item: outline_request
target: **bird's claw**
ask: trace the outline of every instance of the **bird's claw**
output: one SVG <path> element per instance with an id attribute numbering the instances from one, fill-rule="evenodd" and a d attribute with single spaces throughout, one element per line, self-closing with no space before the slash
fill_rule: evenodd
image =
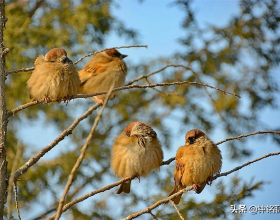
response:
<path id="1" fill-rule="evenodd" d="M 44 104 L 49 104 L 47 103 L 51 101 L 48 97 L 44 97 L 43 100 L 44 100 Z"/>
<path id="2" fill-rule="evenodd" d="M 104 99 L 100 99 L 96 96 L 94 96 L 94 97 L 99 104 L 100 102 L 103 106 L 104 102 Z"/>
<path id="3" fill-rule="evenodd" d="M 74 96 L 71 96 L 67 95 L 67 96 L 63 98 L 64 104 L 65 102 L 67 106 L 68 104 L 73 97 Z"/>
<path id="4" fill-rule="evenodd" d="M 131 179 L 136 178 L 139 180 L 139 184 L 140 182 L 140 175 L 137 175 L 135 176 Z"/>
<path id="5" fill-rule="evenodd" d="M 195 192 L 197 192 L 198 188 L 199 186 L 200 188 L 200 184 L 195 184 L 191 185 L 193 186 Z"/>
<path id="6" fill-rule="evenodd" d="M 206 181 L 207 186 L 208 185 L 211 185 L 213 180 L 213 177 L 209 176 Z"/>

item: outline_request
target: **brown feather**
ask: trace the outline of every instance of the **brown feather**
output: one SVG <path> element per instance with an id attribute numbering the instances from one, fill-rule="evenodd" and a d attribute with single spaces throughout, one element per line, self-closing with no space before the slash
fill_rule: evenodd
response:
<path id="1" fill-rule="evenodd" d="M 118 51 L 119 56 L 111 56 L 115 54 L 106 50 L 100 53 L 95 56 L 85 65 L 83 69 L 79 71 L 79 75 L 81 80 L 81 83 L 79 91 L 80 94 L 90 94 L 100 92 L 108 91 L 113 84 L 114 88 L 122 86 L 124 84 L 127 73 L 127 68 L 125 63 L 122 59 L 124 58 Z M 106 94 L 102 95 L 95 96 L 99 99 L 104 100 L 106 96 Z M 115 92 L 113 92 L 110 98 L 114 97 Z"/>
<path id="2" fill-rule="evenodd" d="M 175 193 L 188 186 L 194 185 L 196 193 L 201 193 L 205 186 L 208 179 L 219 173 L 222 165 L 222 157 L 220 151 L 216 145 L 201 131 L 196 129 L 194 129 L 186 133 L 186 144 L 178 149 L 176 155 L 176 163 L 175 167 L 174 176 L 175 185 L 170 195 Z M 181 196 L 179 196 L 174 199 L 174 203 L 178 204 Z"/>
<path id="3" fill-rule="evenodd" d="M 141 176 L 145 177 L 153 170 L 159 169 L 162 163 L 163 156 L 163 152 L 161 148 L 161 145 L 155 134 L 154 136 L 155 131 L 151 132 L 152 128 L 148 126 L 142 122 L 133 122 L 126 127 L 123 132 L 116 137 L 112 150 L 111 161 L 111 166 L 116 175 L 116 176 L 125 178 L 128 177 L 132 178 Z M 119 193 L 125 190 L 126 185 L 120 186 Z M 139 144 L 139 138 L 145 142 Z"/>
<path id="4" fill-rule="evenodd" d="M 52 56 L 56 57 L 57 61 L 46 61 L 43 55 L 40 55 L 35 61 L 35 68 L 27 82 L 27 87 L 30 93 L 31 100 L 37 100 L 45 98 L 60 101 L 66 99 L 77 94 L 79 89 L 80 81 L 78 74 L 75 67 L 69 59 L 70 62 L 62 63 L 59 60 L 59 55 L 63 54 L 59 49 L 57 55 L 52 48 L 51 53 L 47 53 L 49 60 L 53 60 Z M 65 54 L 61 55 L 64 56 Z"/>

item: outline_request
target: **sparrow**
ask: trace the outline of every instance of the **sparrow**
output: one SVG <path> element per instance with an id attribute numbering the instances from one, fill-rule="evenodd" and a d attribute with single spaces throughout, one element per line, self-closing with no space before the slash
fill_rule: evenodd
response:
<path id="1" fill-rule="evenodd" d="M 219 149 L 205 134 L 205 133 L 197 129 L 194 129 L 187 132 L 185 136 L 185 145 L 180 147 L 177 151 L 175 159 L 176 159 L 176 163 L 175 167 L 174 176 L 175 185 L 172 191 L 169 196 L 185 188 L 192 185 L 196 193 L 201 193 L 204 188 L 206 184 L 212 184 L 212 177 L 216 174 L 220 173 L 221 168 L 222 164 L 222 158 L 221 153 Z M 173 199 L 174 203 L 177 204 L 180 202 L 181 194 Z"/>
<path id="2" fill-rule="evenodd" d="M 124 84 L 127 73 L 127 67 L 123 59 L 128 55 L 120 54 L 118 50 L 114 49 L 108 49 L 97 54 L 84 66 L 82 70 L 79 71 L 79 75 L 81 80 L 81 86 L 80 84 L 79 94 L 92 94 L 92 93 L 108 91 L 113 84 L 114 88 L 122 86 Z M 94 96 L 95 100 L 102 103 L 105 101 L 106 94 Z M 114 97 L 115 92 L 113 92 L 110 97 L 110 99 Z"/>
<path id="3" fill-rule="evenodd" d="M 115 172 L 116 176 L 124 178 L 129 177 L 132 179 L 136 177 L 140 179 L 141 176 L 145 177 L 153 170 L 159 169 L 162 163 L 163 157 L 163 150 L 162 152 L 160 141 L 158 140 L 156 132 L 148 125 L 142 122 L 132 122 L 115 138 L 114 143 L 112 150 L 111 161 L 111 169 Z M 131 180 L 128 180 L 120 185 L 117 194 L 123 193 L 130 193 L 130 188 Z"/>
<path id="4" fill-rule="evenodd" d="M 51 100 L 55 100 L 59 102 L 63 100 L 68 102 L 70 98 L 78 93 L 80 82 L 79 76 L 77 71 L 71 60 L 67 56 L 67 54 L 65 50 L 61 48 L 53 48 L 44 56 L 42 55 L 38 56 L 34 63 L 35 64 L 35 68 L 27 82 L 27 87 L 30 93 L 30 98 L 33 100 L 37 100 L 44 99 L 44 102 L 47 103 Z"/>

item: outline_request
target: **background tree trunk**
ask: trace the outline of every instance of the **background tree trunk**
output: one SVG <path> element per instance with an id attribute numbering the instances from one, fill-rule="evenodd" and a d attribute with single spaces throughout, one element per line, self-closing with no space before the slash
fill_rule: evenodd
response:
<path id="1" fill-rule="evenodd" d="M 5 97 L 5 78 L 6 80 L 5 71 L 5 55 L 7 51 L 4 47 L 3 42 L 3 33 L 5 26 L 6 21 L 5 14 L 5 0 L 0 0 L 0 220 L 2 220 L 4 216 L 4 204 L 6 203 L 7 193 L 7 172 L 6 149 L 6 143 L 7 121 L 6 106 Z"/>

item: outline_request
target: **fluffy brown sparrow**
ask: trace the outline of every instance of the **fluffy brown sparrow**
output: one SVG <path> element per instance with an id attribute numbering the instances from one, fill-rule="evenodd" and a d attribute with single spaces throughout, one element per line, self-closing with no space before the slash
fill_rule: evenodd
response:
<path id="1" fill-rule="evenodd" d="M 45 99 L 45 104 L 51 100 L 56 100 L 60 102 L 62 100 L 69 100 L 70 98 L 78 93 L 80 82 L 79 76 L 77 71 L 71 60 L 67 56 L 67 54 L 65 50 L 61 48 L 52 48 L 45 56 L 41 55 L 35 60 L 35 68 L 27 82 L 27 87 L 30 93 L 30 98 L 33 100 Z"/>
<path id="2" fill-rule="evenodd" d="M 222 164 L 222 158 L 221 153 L 217 146 L 201 131 L 196 129 L 194 129 L 187 132 L 185 138 L 186 141 L 184 146 L 182 146 L 177 150 L 176 157 L 176 162 L 174 174 L 175 186 L 169 196 L 185 188 L 192 185 L 196 193 L 201 193 L 204 188 L 206 184 L 211 184 L 212 180 L 212 177 L 216 174 L 220 173 L 221 168 Z M 173 199 L 174 203 L 177 204 L 180 202 L 181 194 Z"/>
<path id="3" fill-rule="evenodd" d="M 122 133 L 119 134 L 114 141 L 114 145 L 112 149 L 111 166 L 116 175 L 116 176 L 125 178 L 129 177 L 133 178 L 136 177 L 140 178 L 141 176 L 145 177 L 154 169 L 159 169 L 162 163 L 163 157 L 163 152 L 161 148 L 161 145 L 154 130 L 146 124 L 142 122 L 133 122 L 127 126 Z M 128 193 L 130 192 L 131 179 L 121 184 L 117 194 L 120 194 L 121 192 Z"/>
<path id="4" fill-rule="evenodd" d="M 81 80 L 80 91 L 79 89 L 79 94 L 92 94 L 92 93 L 108 91 L 113 84 L 114 88 L 122 86 L 124 84 L 127 73 L 127 68 L 123 58 L 128 56 L 120 53 L 115 49 L 108 49 L 104 51 L 97 54 L 85 65 L 83 69 L 79 71 L 79 75 Z M 99 95 L 94 97 L 97 102 L 103 103 L 106 96 L 106 94 L 102 94 L 104 95 Z M 115 92 L 113 92 L 110 97 L 110 99 L 114 97 Z"/>

